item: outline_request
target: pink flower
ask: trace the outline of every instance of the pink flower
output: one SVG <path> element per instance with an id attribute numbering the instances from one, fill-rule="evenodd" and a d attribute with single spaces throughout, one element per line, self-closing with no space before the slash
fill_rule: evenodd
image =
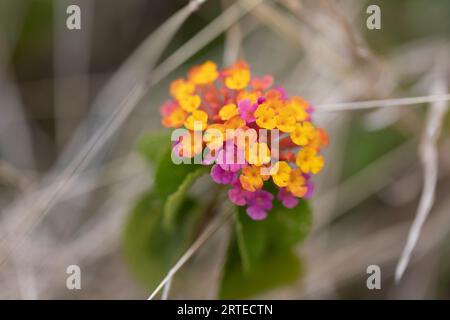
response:
<path id="1" fill-rule="evenodd" d="M 298 205 L 299 200 L 291 193 L 284 188 L 281 188 L 279 191 L 277 199 L 287 208 L 293 208 Z"/>
<path id="2" fill-rule="evenodd" d="M 276 87 L 275 90 L 277 91 L 281 94 L 281 98 L 282 100 L 286 100 L 288 99 L 288 95 L 286 91 L 283 87 Z"/>
<path id="3" fill-rule="evenodd" d="M 304 196 L 305 199 L 310 199 L 313 195 L 314 190 L 314 186 L 312 182 L 311 181 L 307 181 L 306 185 L 307 187 L 307 191 L 305 195 Z"/>
<path id="4" fill-rule="evenodd" d="M 211 172 L 210 174 L 212 178 L 216 183 L 221 184 L 230 184 L 236 180 L 237 178 L 237 174 L 236 172 L 226 171 L 222 169 L 219 165 L 215 165 L 211 168 Z"/>
<path id="5" fill-rule="evenodd" d="M 267 99 L 264 97 L 259 97 L 257 101 L 258 105 L 263 104 L 265 102 L 266 102 Z"/>
<path id="6" fill-rule="evenodd" d="M 307 109 L 306 107 L 306 111 L 309 116 L 307 120 L 309 120 L 309 122 L 312 118 L 312 114 L 314 113 L 315 109 L 313 105 L 312 104 L 308 104 Z"/>
<path id="7" fill-rule="evenodd" d="M 251 84 L 254 90 L 265 90 L 272 86 L 274 80 L 272 76 L 268 75 L 264 75 L 262 78 L 258 78 L 256 77 L 251 80 Z"/>
<path id="8" fill-rule="evenodd" d="M 240 114 L 240 117 L 248 123 L 254 122 L 255 118 L 254 113 L 257 108 L 257 104 L 252 105 L 250 100 L 248 99 L 244 99 L 238 102 L 238 110 Z"/>
<path id="9" fill-rule="evenodd" d="M 239 181 L 237 179 L 236 183 L 232 183 L 234 184 L 233 188 L 228 191 L 228 196 L 231 202 L 239 206 L 243 206 L 247 204 L 248 199 L 252 196 L 252 192 L 243 189 L 240 185 Z"/>
<path id="10" fill-rule="evenodd" d="M 249 216 L 254 220 L 264 220 L 267 216 L 267 212 L 271 210 L 273 206 L 272 202 L 274 197 L 270 192 L 262 190 L 258 190 L 253 192 L 251 198 L 247 200 L 248 206 L 246 211 Z"/>
<path id="11" fill-rule="evenodd" d="M 172 101 L 166 101 L 160 108 L 160 114 L 163 116 L 167 116 L 171 114 L 177 107 L 177 103 L 175 101 L 171 100 Z"/>
<path id="12" fill-rule="evenodd" d="M 267 216 L 267 212 L 271 210 L 273 206 L 272 204 L 274 197 L 270 192 L 262 190 L 258 190 L 254 192 L 250 192 L 245 190 L 241 187 L 239 182 L 234 183 L 234 187 L 228 191 L 228 196 L 231 202 L 239 206 L 249 205 L 246 211 L 252 220 L 264 220 Z"/>
<path id="13" fill-rule="evenodd" d="M 245 159 L 244 150 L 238 149 L 235 144 L 231 141 L 225 141 L 224 146 L 218 153 L 216 164 L 217 162 L 223 170 L 234 172 L 238 171 L 246 165 Z"/>

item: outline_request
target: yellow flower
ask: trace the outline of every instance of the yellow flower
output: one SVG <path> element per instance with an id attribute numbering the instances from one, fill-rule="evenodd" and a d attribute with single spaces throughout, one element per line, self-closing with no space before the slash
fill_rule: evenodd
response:
<path id="1" fill-rule="evenodd" d="M 225 105 L 220 109 L 219 114 L 221 120 L 228 120 L 235 116 L 239 114 L 236 104 L 232 103 Z"/>
<path id="2" fill-rule="evenodd" d="M 200 96 L 196 95 L 188 95 L 180 98 L 178 102 L 183 109 L 188 112 L 192 112 L 197 109 L 198 109 L 201 103 L 201 99 Z"/>
<path id="3" fill-rule="evenodd" d="M 254 164 L 252 165 L 260 166 L 269 162 L 270 162 L 271 157 L 270 150 L 267 144 L 263 142 L 257 143 L 259 142 L 252 143 L 247 149 L 246 155 L 246 159 L 249 164 Z"/>
<path id="4" fill-rule="evenodd" d="M 208 118 L 208 114 L 205 112 L 201 110 L 194 110 L 190 116 L 188 116 L 184 123 L 185 127 L 190 130 L 205 130 L 206 128 Z"/>
<path id="5" fill-rule="evenodd" d="M 278 129 L 283 132 L 290 132 L 294 131 L 296 125 L 295 112 L 290 107 L 286 106 L 279 110 L 279 113 L 276 118 L 277 126 Z"/>
<path id="6" fill-rule="evenodd" d="M 290 108 L 294 110 L 296 121 L 303 121 L 308 120 L 309 116 L 306 110 L 308 106 L 308 103 L 303 99 L 301 97 L 293 96 L 289 102 L 287 104 Z"/>
<path id="7" fill-rule="evenodd" d="M 245 88 L 246 88 L 250 81 L 250 76 L 251 78 L 250 71 L 247 69 L 234 69 L 229 76 L 225 78 L 225 84 L 227 88 L 234 90 L 241 90 Z"/>
<path id="8" fill-rule="evenodd" d="M 256 166 L 247 166 L 242 169 L 242 172 L 239 178 L 240 181 L 242 186 L 245 190 L 253 192 L 257 190 L 257 189 L 261 189 L 265 180 L 267 180 L 270 176 L 261 174 L 261 168 Z"/>
<path id="9" fill-rule="evenodd" d="M 324 160 L 322 156 L 317 154 L 317 152 L 314 148 L 306 147 L 301 149 L 297 155 L 296 159 L 296 163 L 302 172 L 307 173 L 311 173 L 315 174 L 319 172 L 324 165 Z"/>
<path id="10" fill-rule="evenodd" d="M 260 105 L 259 105 L 254 114 L 256 118 L 256 122 L 259 127 L 270 130 L 275 128 L 277 124 L 275 114 L 275 110 L 267 105 L 268 104 L 264 103 Z"/>
<path id="11" fill-rule="evenodd" d="M 257 92 L 251 91 L 240 91 L 237 97 L 236 101 L 240 101 L 246 99 L 250 100 L 251 104 L 255 104 L 257 102 L 259 95 Z"/>
<path id="12" fill-rule="evenodd" d="M 306 147 L 314 149 L 318 151 L 321 149 L 319 148 L 326 146 L 328 143 L 328 137 L 325 131 L 321 128 L 317 128 L 311 140 Z"/>
<path id="13" fill-rule="evenodd" d="M 195 85 L 192 83 L 181 78 L 176 80 L 175 80 L 171 83 L 170 88 L 170 94 L 178 100 L 188 95 L 192 95 L 194 93 L 195 89 Z"/>
<path id="14" fill-rule="evenodd" d="M 288 164 L 288 163 L 284 161 L 279 161 L 281 162 L 278 162 L 271 168 L 270 173 L 275 184 L 280 187 L 286 187 L 288 183 L 290 178 L 291 168 Z"/>
<path id="15" fill-rule="evenodd" d="M 214 62 L 210 61 L 206 61 L 206 62 L 198 66 L 192 68 L 189 73 L 189 80 L 198 85 L 204 85 L 209 84 L 215 81 L 219 75 L 217 70 L 217 66 Z"/>
<path id="16" fill-rule="evenodd" d="M 291 140 L 296 144 L 301 146 L 305 146 L 306 145 L 314 138 L 315 134 L 315 129 L 311 122 L 304 121 L 306 122 L 298 123 L 295 125 L 295 129 L 290 134 Z"/>
<path id="17" fill-rule="evenodd" d="M 225 121 L 224 125 L 226 129 L 234 129 L 234 130 L 245 127 L 246 122 L 239 116 L 235 116 L 229 119 L 230 120 Z"/>
<path id="18" fill-rule="evenodd" d="M 189 157 L 191 158 L 195 156 L 195 154 L 198 154 L 202 152 L 202 143 L 201 138 L 197 139 L 194 138 L 194 136 L 193 132 L 188 132 L 182 136 L 178 148 L 178 155 L 184 157 Z"/>
<path id="19" fill-rule="evenodd" d="M 203 139 L 206 143 L 208 148 L 213 149 L 221 148 L 225 139 L 225 131 L 224 126 L 221 124 L 213 124 L 209 126 L 208 127 L 204 133 Z"/>
<path id="20" fill-rule="evenodd" d="M 282 100 L 281 94 L 278 90 L 272 89 L 273 90 L 269 90 L 266 94 L 266 103 L 277 112 L 282 108 L 284 107 L 286 103 Z"/>
<path id="21" fill-rule="evenodd" d="M 186 118 L 187 114 L 184 110 L 179 107 L 177 107 L 168 115 L 163 118 L 162 122 L 164 126 L 169 127 L 177 128 L 183 125 L 184 122 Z"/>
<path id="22" fill-rule="evenodd" d="M 300 198 L 304 196 L 306 194 L 307 190 L 306 180 L 302 173 L 299 169 L 294 169 L 290 171 L 289 181 L 286 188 L 289 192 L 290 192 L 295 196 Z"/>

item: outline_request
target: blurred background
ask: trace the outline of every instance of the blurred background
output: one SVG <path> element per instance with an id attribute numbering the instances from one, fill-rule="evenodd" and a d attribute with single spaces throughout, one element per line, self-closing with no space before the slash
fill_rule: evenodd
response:
<path id="1" fill-rule="evenodd" d="M 0 10 L 0 299 L 145 299 L 152 290 L 130 271 L 123 253 L 122 236 L 127 217 L 137 197 L 152 185 L 151 171 L 136 151 L 136 142 L 144 132 L 161 132 L 159 105 L 168 98 L 169 81 L 183 74 L 194 64 L 209 58 L 224 67 L 239 58 L 247 59 L 255 75 L 272 74 L 277 84 L 285 86 L 290 95 L 302 95 L 317 107 L 315 120 L 329 132 L 330 144 L 326 152 L 326 167 L 316 180 L 317 187 L 313 201 L 313 229 L 298 251 L 304 262 L 304 273 L 297 283 L 257 296 L 270 299 L 412 299 L 449 298 L 450 290 L 450 179 L 450 116 L 446 113 L 447 101 L 431 101 L 427 96 L 443 96 L 449 92 L 450 58 L 450 2 L 444 0 L 372 1 L 252 0 L 161 1 L 153 0 L 1 0 Z M 225 223 L 175 276 L 170 298 L 215 299 L 230 225 Z M 402 281 L 395 286 L 394 273 L 421 198 L 431 201 L 432 207 Z M 73 264 L 80 265 L 82 272 L 82 290 L 66 290 L 66 267 Z M 368 290 L 366 268 L 370 265 L 380 265 L 382 278 L 382 290 Z M 81 30 L 68 30 L 66 9 L 71 3 L 81 7 Z M 381 8 L 381 30 L 368 30 L 366 8 L 374 3 Z M 402 106 L 404 97 L 426 97 Z M 357 102 L 383 100 L 366 104 Z"/>

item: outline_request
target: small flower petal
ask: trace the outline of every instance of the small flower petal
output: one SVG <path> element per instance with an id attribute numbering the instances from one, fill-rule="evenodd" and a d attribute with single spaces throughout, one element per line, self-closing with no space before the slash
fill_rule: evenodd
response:
<path id="1" fill-rule="evenodd" d="M 234 103 L 230 103 L 230 104 L 225 105 L 220 109 L 219 114 L 221 120 L 228 120 L 235 116 L 239 114 L 237 107 Z"/>

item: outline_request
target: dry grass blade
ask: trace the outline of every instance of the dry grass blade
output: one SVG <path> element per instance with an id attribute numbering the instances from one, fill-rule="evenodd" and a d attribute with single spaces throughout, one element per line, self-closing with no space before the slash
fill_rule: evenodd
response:
<path id="1" fill-rule="evenodd" d="M 161 300 L 167 300 L 169 295 L 172 281 L 172 278 L 170 278 L 167 282 L 164 287 L 163 292 L 161 296 Z"/>
<path id="2" fill-rule="evenodd" d="M 62 192 L 67 189 L 71 182 L 77 178 L 77 173 L 85 167 L 96 154 L 104 143 L 120 126 L 126 119 L 138 102 L 144 95 L 148 88 L 148 86 L 152 86 L 157 83 L 221 33 L 239 19 L 246 11 L 253 7 L 248 7 L 244 9 L 237 3 L 229 8 L 190 40 L 171 55 L 154 70 L 148 83 L 142 83 L 136 84 L 122 101 L 121 105 L 113 111 L 111 115 L 104 124 L 94 135 L 77 155 L 63 171 L 57 177 L 44 192 L 37 192 L 41 197 L 36 201 L 32 201 L 35 205 L 36 218 L 32 218 L 34 222 L 25 224 L 35 224 L 46 215 L 54 203 L 56 203 Z M 173 27 L 174 22 L 170 18 L 167 22 L 151 35 L 145 46 L 152 42 L 150 38 L 168 37 L 168 28 L 174 32 L 176 29 L 169 28 L 167 24 Z M 183 9 L 184 15 L 176 20 L 178 27 L 181 23 L 181 18 L 185 19 L 202 1 L 192 1 L 195 5 L 190 4 Z M 137 52 L 138 57 L 142 56 L 142 52 L 139 48 Z M 137 66 L 130 62 L 130 69 L 134 69 Z M 253 4 L 254 7 L 263 0 L 257 0 Z M 124 80 L 123 76 L 118 76 L 118 79 Z M 19 209 L 23 205 L 19 203 L 18 205 Z M 163 48 L 159 48 L 160 53 Z M 116 87 L 112 84 L 111 88 Z"/>
<path id="3" fill-rule="evenodd" d="M 242 38 L 242 33 L 240 25 L 236 23 L 230 27 L 226 34 L 223 61 L 224 66 L 228 66 L 238 59 L 241 53 L 240 51 Z"/>
<path id="4" fill-rule="evenodd" d="M 202 48 L 205 46 L 230 27 L 243 16 L 265 0 L 253 0 L 251 5 L 243 7 L 238 3 L 233 4 L 228 8 L 219 16 L 187 42 L 174 52 L 153 71 L 150 80 L 150 85 L 156 84 L 173 71 Z"/>
<path id="5" fill-rule="evenodd" d="M 201 247 L 220 227 L 224 225 L 227 220 L 231 217 L 234 211 L 231 207 L 231 209 L 226 209 L 224 213 L 220 216 L 216 217 L 214 221 L 210 223 L 206 229 L 200 235 L 178 261 L 169 271 L 165 277 L 151 294 L 147 300 L 152 300 L 164 286 L 171 281 L 173 277 L 176 273 L 197 251 Z"/>
<path id="6" fill-rule="evenodd" d="M 326 112 L 345 111 L 376 108 L 391 107 L 406 105 L 412 105 L 424 103 L 444 102 L 450 100 L 450 94 L 436 94 L 434 95 L 411 97 L 390 99 L 386 99 L 363 101 L 348 102 L 338 103 L 334 103 L 320 104 L 316 106 L 318 112 Z"/>
<path id="7" fill-rule="evenodd" d="M 405 164 L 404 159 L 405 155 L 412 155 L 416 141 L 415 139 L 411 139 L 387 153 L 383 156 L 368 165 L 363 169 L 343 182 L 339 185 L 319 196 L 315 202 L 315 208 L 318 212 L 322 212 L 323 210 L 334 197 L 338 196 L 340 200 L 334 209 L 333 213 L 324 216 L 322 215 L 317 216 L 314 226 L 314 230 L 318 230 L 323 228 L 333 220 L 354 207 L 393 181 L 392 171 L 396 170 Z M 365 188 L 359 188 L 362 184 Z"/>
<path id="8" fill-rule="evenodd" d="M 420 146 L 420 154 L 423 170 L 424 181 L 421 198 L 417 209 L 416 216 L 409 232 L 407 241 L 396 269 L 395 276 L 396 282 L 400 281 L 409 263 L 412 253 L 420 235 L 421 230 L 426 219 L 434 203 L 435 192 L 438 175 L 438 159 L 437 142 L 444 117 L 448 109 L 448 104 L 442 100 L 433 102 L 428 112 L 428 115 Z M 444 93 L 447 87 L 444 77 L 437 77 L 436 82 L 433 89 L 434 93 Z"/>
<path id="9" fill-rule="evenodd" d="M 146 91 L 145 80 L 133 86 L 124 98 L 120 97 L 120 103 L 104 122 L 87 143 L 82 145 L 78 151 L 71 155 L 76 154 L 63 171 L 55 174 L 55 178 L 50 180 L 47 186 L 39 186 L 27 194 L 28 200 L 19 199 L 19 203 L 14 204 L 10 210 L 11 214 L 5 214 L 6 218 L 23 209 L 23 200 L 27 203 L 33 203 L 33 209 L 28 211 L 23 218 L 14 217 L 13 222 L 4 223 L 8 226 L 11 226 L 10 235 L 18 236 L 28 232 L 30 226 L 36 225 L 48 212 L 52 206 L 75 179 L 79 173 L 99 151 L 101 147 L 123 123 Z M 173 35 L 187 18 L 205 0 L 194 0 L 179 11 L 148 37 L 112 79 L 110 83 L 99 97 L 96 104 L 99 106 L 108 105 L 109 96 L 115 97 L 114 92 L 131 77 L 135 76 L 139 79 L 143 77 L 142 71 L 148 72 L 153 66 Z M 8 233 L 2 236 L 2 246 L 5 239 Z"/>
<path id="10" fill-rule="evenodd" d="M 298 27 L 288 16 L 284 14 L 274 6 L 268 3 L 264 3 L 255 8 L 252 12 L 255 16 L 261 23 L 266 25 L 295 45 L 300 48 L 303 48 L 303 42 L 300 33 L 297 31 Z M 259 2 L 258 0 L 239 0 L 240 3 L 247 8 L 251 8 L 255 6 L 255 4 Z"/>

